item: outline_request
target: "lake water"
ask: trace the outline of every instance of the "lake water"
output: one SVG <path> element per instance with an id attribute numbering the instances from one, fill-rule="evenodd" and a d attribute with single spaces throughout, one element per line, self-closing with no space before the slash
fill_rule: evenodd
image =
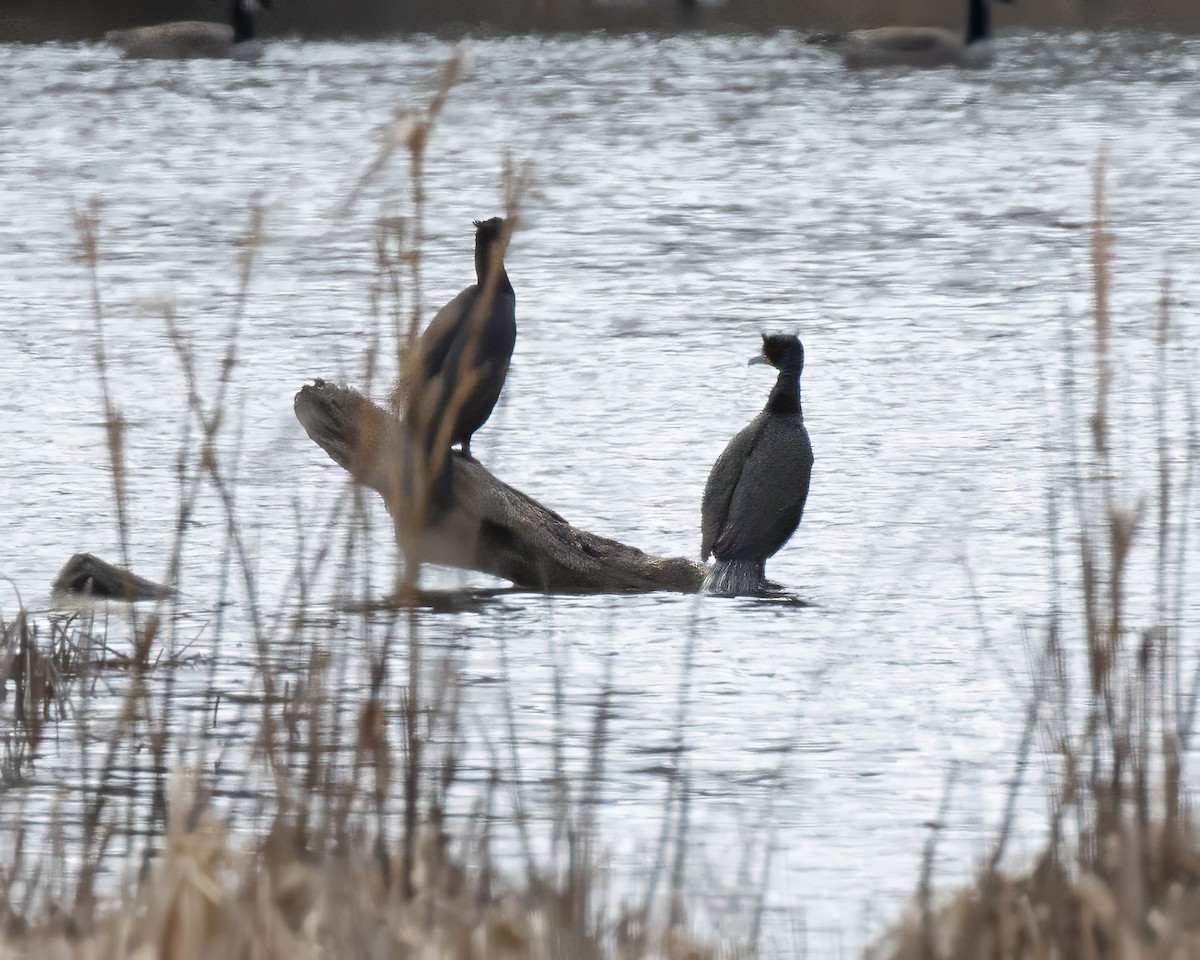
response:
<path id="1" fill-rule="evenodd" d="M 1046 494 L 1069 474 L 1060 419 L 1067 344 L 1083 355 L 1091 341 L 1089 239 L 1094 165 L 1104 156 L 1113 252 L 1118 421 L 1130 428 L 1127 489 L 1151 491 L 1150 444 L 1142 429 L 1161 281 L 1170 275 L 1179 370 L 1194 358 L 1200 290 L 1200 41 L 1153 35 L 1007 35 L 994 70 L 848 74 L 826 52 L 782 35 L 477 40 L 433 134 L 426 166 L 424 316 L 471 280 L 471 220 L 501 213 L 504 158 L 532 164 L 532 184 L 507 261 L 518 299 L 519 339 L 503 399 L 472 449 L 493 472 L 585 528 L 663 554 L 696 556 L 703 481 L 726 441 L 762 407 L 773 374 L 746 364 L 765 329 L 796 331 L 807 346 L 802 401 L 817 460 L 804 523 L 767 572 L 810 606 L 676 596 L 546 598 L 510 593 L 457 613 L 422 613 L 419 629 L 433 650 L 453 650 L 467 680 L 466 789 L 486 778 L 506 675 L 525 779 L 533 792 L 549 773 L 554 736 L 585 753 L 594 701 L 606 676 L 614 689 L 601 825 L 615 873 L 636 875 L 658 835 L 683 683 L 687 680 L 684 765 L 692 781 L 693 886 L 718 912 L 748 838 L 773 841 L 764 940 L 771 953 L 853 954 L 914 892 L 921 851 L 951 768 L 958 772 L 934 875 L 942 889 L 968 875 L 991 846 L 1011 778 L 1029 682 L 1023 630 L 1035 637 L 1052 595 Z M 33 608 L 71 552 L 120 559 L 92 352 L 93 310 L 72 213 L 100 200 L 100 277 L 113 396 L 128 420 L 133 567 L 158 578 L 175 537 L 176 459 L 187 420 L 185 385 L 161 315 L 167 301 L 194 342 L 209 397 L 235 310 L 238 246 L 256 200 L 266 211 L 221 442 L 266 609 L 286 610 L 287 584 L 346 496 L 345 479 L 292 417 L 293 393 L 315 376 L 364 383 L 364 358 L 380 326 L 370 311 L 377 218 L 411 212 L 408 163 L 398 151 L 347 206 L 394 111 L 424 107 L 452 45 L 415 39 L 397 43 L 275 43 L 257 64 L 124 62 L 103 46 L 0 46 L 0 405 L 10 449 L 0 465 L 0 570 Z M 208 491 L 198 502 L 180 580 L 193 654 L 209 653 L 227 547 L 219 500 Z M 258 692 L 256 658 L 242 613 L 226 611 L 219 660 L 176 679 L 182 717 Z M 254 736 L 257 712 L 225 709 L 219 720 L 232 752 L 217 785 L 234 792 L 248 764 L 236 752 Z M 371 594 L 384 593 L 396 558 L 382 504 L 369 497 Z M 1037 763 L 1020 801 L 1015 864 L 1038 842 L 1045 816 Z M 482 575 L 427 569 L 424 585 L 455 590 L 497 585 Z M 32 775 L 49 796 L 70 749 L 45 754 Z M 332 604 L 325 644 L 336 652 L 356 635 Z M 554 671 L 565 676 L 565 731 L 555 716 Z M 291 648 L 270 651 L 286 670 Z"/>

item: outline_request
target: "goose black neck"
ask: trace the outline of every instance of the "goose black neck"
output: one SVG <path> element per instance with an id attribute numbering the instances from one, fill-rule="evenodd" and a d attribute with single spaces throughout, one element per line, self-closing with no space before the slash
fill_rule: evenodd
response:
<path id="1" fill-rule="evenodd" d="M 780 367 L 776 382 L 770 394 L 766 407 L 767 412 L 779 415 L 799 415 L 801 411 L 799 377 L 800 379 L 800 368 L 798 364 L 789 363 Z"/>
<path id="2" fill-rule="evenodd" d="M 990 39 L 992 35 L 990 8 L 990 0 L 968 0 L 968 20 L 966 36 L 966 44 L 969 45 L 973 43 Z"/>
<path id="3" fill-rule="evenodd" d="M 486 286 L 489 275 L 492 244 L 478 244 L 475 253 L 475 263 L 478 285 L 482 288 Z M 502 256 L 496 255 L 494 268 L 497 272 L 496 290 L 504 292 L 512 292 L 512 287 L 505 269 Z"/>
<path id="4" fill-rule="evenodd" d="M 255 21 L 251 5 L 245 0 L 232 0 L 232 23 L 234 30 L 234 42 L 238 43 L 253 39 L 255 34 Z"/>

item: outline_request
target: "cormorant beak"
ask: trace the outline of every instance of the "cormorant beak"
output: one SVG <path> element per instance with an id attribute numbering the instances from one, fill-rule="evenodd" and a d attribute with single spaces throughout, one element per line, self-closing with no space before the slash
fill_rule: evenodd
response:
<path id="1" fill-rule="evenodd" d="M 753 357 L 748 361 L 747 365 L 769 365 L 767 359 L 762 355 L 760 354 Z"/>

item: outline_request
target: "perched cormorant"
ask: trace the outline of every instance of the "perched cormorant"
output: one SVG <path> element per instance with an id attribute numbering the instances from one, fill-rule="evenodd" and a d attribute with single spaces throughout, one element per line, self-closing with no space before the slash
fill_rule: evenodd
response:
<path id="1" fill-rule="evenodd" d="M 119 48 L 126 58 L 160 59 L 226 58 L 251 59 L 261 54 L 261 44 L 255 42 L 255 14 L 259 8 L 270 8 L 271 0 L 231 0 L 231 20 L 229 24 L 201 21 L 182 21 L 111 31 L 105 34 L 106 42 Z"/>
<path id="2" fill-rule="evenodd" d="M 709 473 L 702 504 L 702 560 L 714 555 L 715 561 L 704 582 L 706 592 L 733 595 L 755 592 L 763 587 L 765 561 L 783 546 L 799 526 L 809 488 L 814 455 L 803 419 L 798 384 L 804 361 L 803 346 L 797 336 L 780 334 L 763 335 L 762 354 L 749 363 L 768 363 L 780 371 L 764 410 L 729 442 Z"/>
<path id="3" fill-rule="evenodd" d="M 477 283 L 469 286 L 439 310 L 415 344 L 416 355 L 408 361 L 419 377 L 419 382 L 405 382 L 400 388 L 412 398 L 419 388 L 423 410 L 438 420 L 436 440 L 446 439 L 442 446 L 461 444 L 463 454 L 470 457 L 470 438 L 488 419 L 502 391 L 516 339 L 515 294 L 504 266 L 503 257 L 508 238 L 505 220 L 499 217 L 476 222 L 475 261 Z"/>
<path id="4" fill-rule="evenodd" d="M 441 308 L 401 361 L 401 371 L 391 402 L 400 413 L 410 440 L 402 473 L 409 502 L 426 506 L 425 516 L 415 518 L 418 525 L 431 522 L 451 503 L 452 466 L 449 447 L 460 443 L 463 455 L 470 458 L 470 441 L 474 432 L 488 419 L 502 391 L 516 339 L 515 295 L 502 261 L 510 230 L 503 218 L 476 221 L 475 262 L 477 281 Z"/>
<path id="5" fill-rule="evenodd" d="M 845 66 L 851 68 L 887 66 L 934 67 L 950 66 L 985 67 L 991 63 L 994 53 L 989 0 L 967 0 L 967 26 L 964 36 L 939 27 L 910 27 L 900 26 L 858 30 L 841 35 L 811 37 L 809 42 L 830 46 L 842 57 Z"/>

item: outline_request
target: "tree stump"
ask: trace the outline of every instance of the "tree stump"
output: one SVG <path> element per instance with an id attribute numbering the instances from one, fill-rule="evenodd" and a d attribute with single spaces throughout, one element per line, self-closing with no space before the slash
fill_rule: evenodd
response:
<path id="1" fill-rule="evenodd" d="M 451 461 L 453 502 L 448 510 L 413 535 L 399 535 L 400 547 L 409 561 L 426 562 L 479 571 L 507 579 L 517 586 L 552 593 L 595 593 L 664 591 L 695 592 L 701 588 L 705 567 L 684 558 L 658 558 L 628 545 L 575 528 L 562 517 L 494 476 L 481 464 L 454 451 Z M 295 414 L 312 440 L 359 483 L 380 493 L 393 519 L 412 517 L 413 505 L 405 502 L 398 476 L 406 437 L 398 418 L 353 389 L 318 380 L 298 391 L 294 403 Z M 397 522 L 397 531 L 413 526 Z"/>

